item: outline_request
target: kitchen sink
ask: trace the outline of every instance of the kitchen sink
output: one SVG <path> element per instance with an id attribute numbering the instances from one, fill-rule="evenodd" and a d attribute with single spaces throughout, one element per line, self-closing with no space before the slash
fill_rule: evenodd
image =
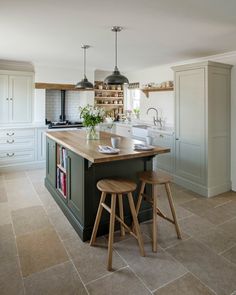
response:
<path id="1" fill-rule="evenodd" d="M 142 124 L 135 124 L 137 125 L 134 125 L 131 127 L 143 129 L 147 129 L 151 126 L 148 125 Z"/>

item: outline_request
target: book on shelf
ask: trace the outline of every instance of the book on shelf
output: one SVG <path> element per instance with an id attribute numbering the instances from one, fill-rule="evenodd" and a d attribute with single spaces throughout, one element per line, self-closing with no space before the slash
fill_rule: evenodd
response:
<path id="1" fill-rule="evenodd" d="M 60 157 L 59 162 L 62 167 L 66 169 L 66 165 L 67 151 L 65 148 L 61 147 L 60 148 Z"/>
<path id="2" fill-rule="evenodd" d="M 57 171 L 57 187 L 63 194 L 63 195 L 65 199 L 67 194 L 66 187 L 66 174 L 64 173 L 58 168 Z"/>

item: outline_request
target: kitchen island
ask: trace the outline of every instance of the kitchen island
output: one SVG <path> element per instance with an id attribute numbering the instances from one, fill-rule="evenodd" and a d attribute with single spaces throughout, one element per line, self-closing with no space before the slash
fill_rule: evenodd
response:
<path id="1" fill-rule="evenodd" d="M 72 225 L 83 241 L 88 240 L 91 235 L 98 206 L 100 198 L 100 194 L 96 186 L 97 181 L 104 178 L 113 177 L 119 177 L 132 179 L 138 183 L 138 172 L 148 170 L 152 170 L 152 159 L 155 155 L 170 152 L 169 148 L 156 147 L 152 150 L 148 151 L 134 151 L 133 146 L 141 141 L 121 137 L 119 154 L 108 155 L 98 152 L 98 145 L 110 145 L 112 133 L 100 132 L 100 140 L 87 140 L 85 130 L 78 130 L 74 131 L 60 131 L 46 134 L 47 138 L 46 145 L 46 172 L 45 185 Z M 140 222 L 150 219 L 152 215 L 152 210 L 149 204 L 143 204 L 139 213 L 139 218 Z M 104 212 L 99 229 L 98 236 L 109 232 L 109 214 Z M 125 220 L 129 225 L 131 222 L 131 217 L 125 197 L 124 198 L 124 208 Z M 137 191 L 134 196 L 136 202 L 137 197 Z"/>

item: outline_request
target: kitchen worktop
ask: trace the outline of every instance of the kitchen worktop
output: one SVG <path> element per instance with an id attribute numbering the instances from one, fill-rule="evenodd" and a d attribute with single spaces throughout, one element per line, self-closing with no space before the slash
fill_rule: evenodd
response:
<path id="1" fill-rule="evenodd" d="M 121 138 L 119 150 L 120 149 L 119 154 L 112 155 L 104 154 L 98 152 L 98 145 L 111 145 L 111 137 L 116 135 L 104 132 L 100 132 L 100 140 L 86 140 L 86 130 L 76 130 L 72 131 L 60 131 L 51 133 L 47 131 L 47 136 L 53 140 L 57 143 L 62 145 L 80 156 L 88 160 L 93 163 L 99 163 L 130 159 L 150 156 L 154 156 L 158 154 L 166 153 L 170 152 L 170 149 L 161 147 L 155 146 L 153 150 L 147 151 L 135 151 L 133 148 L 134 144 L 141 143 L 141 141 L 119 136 Z"/>

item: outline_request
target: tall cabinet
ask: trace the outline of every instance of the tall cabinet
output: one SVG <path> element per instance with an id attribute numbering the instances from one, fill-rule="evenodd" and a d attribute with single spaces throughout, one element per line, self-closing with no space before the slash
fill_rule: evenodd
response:
<path id="1" fill-rule="evenodd" d="M 227 191 L 231 188 L 230 175 L 230 85 L 231 65 L 208 61 L 204 62 L 173 67 L 175 75 L 175 124 L 176 128 L 175 149 L 175 181 L 179 184 L 184 186 L 196 192 L 208 197 Z"/>

